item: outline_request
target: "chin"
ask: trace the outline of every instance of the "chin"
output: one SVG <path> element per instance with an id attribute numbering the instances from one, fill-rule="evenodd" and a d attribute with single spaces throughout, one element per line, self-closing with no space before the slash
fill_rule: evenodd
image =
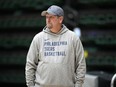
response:
<path id="1" fill-rule="evenodd" d="M 47 25 L 47 26 L 50 30 L 52 27 Z"/>

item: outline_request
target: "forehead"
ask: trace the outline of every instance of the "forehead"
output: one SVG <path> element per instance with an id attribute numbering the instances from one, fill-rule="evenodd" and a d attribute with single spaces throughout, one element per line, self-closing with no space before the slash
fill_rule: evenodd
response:
<path id="1" fill-rule="evenodd" d="M 46 12 L 46 16 L 56 16 L 48 13 L 47 14 Z"/>

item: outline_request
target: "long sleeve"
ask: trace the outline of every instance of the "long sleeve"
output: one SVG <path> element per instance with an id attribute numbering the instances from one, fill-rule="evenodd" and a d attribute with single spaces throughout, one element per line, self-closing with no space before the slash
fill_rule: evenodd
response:
<path id="1" fill-rule="evenodd" d="M 81 42 L 79 38 L 75 41 L 75 46 L 76 46 L 75 50 L 76 54 L 75 65 L 75 76 L 76 74 L 75 81 L 75 87 L 82 87 L 82 85 L 84 82 L 86 70 L 86 64 L 84 56 L 84 50 Z"/>
<path id="2" fill-rule="evenodd" d="M 31 44 L 27 55 L 26 64 L 25 70 L 26 78 L 26 83 L 28 87 L 34 87 L 35 81 L 34 83 L 35 77 L 35 72 L 37 67 L 38 61 L 38 54 L 39 56 L 38 51 L 37 38 L 34 38 Z"/>

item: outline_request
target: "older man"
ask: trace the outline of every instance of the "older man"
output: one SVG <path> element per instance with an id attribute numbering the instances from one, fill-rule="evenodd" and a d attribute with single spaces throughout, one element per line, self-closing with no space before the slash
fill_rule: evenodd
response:
<path id="1" fill-rule="evenodd" d="M 28 87 L 82 87 L 83 82 L 84 82 L 86 70 L 86 65 L 84 56 L 84 52 L 82 44 L 79 38 L 75 33 L 71 31 L 63 24 L 62 23 L 64 19 L 64 12 L 62 8 L 58 6 L 54 5 L 51 5 L 47 10 L 42 12 L 41 15 L 46 17 L 46 25 L 43 30 L 39 33 L 35 35 L 31 44 L 27 55 L 26 66 L 26 82 Z"/>

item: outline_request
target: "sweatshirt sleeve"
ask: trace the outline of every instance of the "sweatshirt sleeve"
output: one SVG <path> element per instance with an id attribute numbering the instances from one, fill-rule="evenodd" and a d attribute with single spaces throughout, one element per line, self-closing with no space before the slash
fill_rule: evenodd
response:
<path id="1" fill-rule="evenodd" d="M 38 50 L 37 39 L 35 36 L 33 40 L 31 43 L 29 50 L 27 54 L 26 65 L 25 69 L 26 79 L 26 85 L 29 87 L 34 87 L 35 83 L 34 84 L 35 78 L 35 72 L 37 67 L 38 61 Z"/>
<path id="2" fill-rule="evenodd" d="M 86 70 L 86 64 L 84 56 L 84 50 L 81 42 L 79 38 L 76 38 L 75 43 L 75 47 L 76 45 L 75 50 L 76 57 L 75 60 L 75 76 L 76 74 L 75 81 L 75 87 L 82 87 L 82 86 L 84 82 Z"/>

